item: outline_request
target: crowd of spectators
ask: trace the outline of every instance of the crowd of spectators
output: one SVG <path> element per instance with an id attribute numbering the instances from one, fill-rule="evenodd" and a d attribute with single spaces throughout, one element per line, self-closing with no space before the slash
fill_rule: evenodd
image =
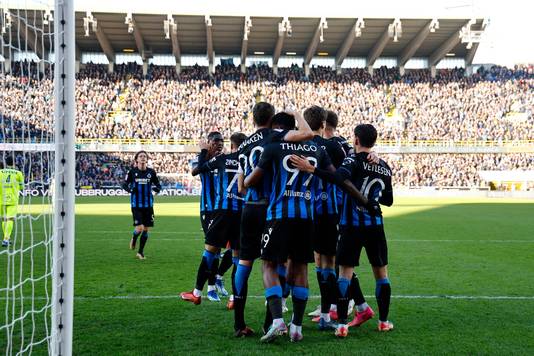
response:
<path id="1" fill-rule="evenodd" d="M 174 67 L 150 66 L 147 75 L 143 76 L 141 66 L 131 63 L 114 66 L 114 73 L 108 73 L 107 66 L 86 64 L 77 75 L 76 90 L 77 117 L 76 136 L 82 138 L 199 139 L 206 131 L 219 130 L 227 137 L 236 130 L 250 133 L 253 129 L 251 109 L 256 100 L 264 100 L 272 103 L 280 110 L 287 108 L 302 109 L 313 104 L 321 105 L 338 113 L 340 120 L 340 134 L 348 137 L 355 123 L 368 122 L 376 125 L 383 140 L 431 140 L 436 139 L 459 140 L 508 140 L 531 139 L 534 125 L 534 72 L 532 67 L 509 69 L 500 67 L 482 68 L 470 76 L 466 76 L 462 68 L 438 70 L 436 77 L 431 79 L 430 70 L 412 70 L 401 76 L 397 68 L 378 68 L 372 77 L 366 70 L 359 68 L 344 69 L 339 75 L 329 67 L 313 67 L 307 77 L 301 67 L 280 68 L 277 75 L 266 65 L 251 66 L 244 75 L 237 66 L 217 67 L 214 76 L 209 76 L 207 68 L 198 66 L 184 67 L 179 75 Z M 48 128 L 53 104 L 51 78 L 30 75 L 38 66 L 14 65 L 14 75 L 0 75 L 1 95 L 0 118 L 7 129 L 0 134 L 8 141 L 12 137 L 37 140 L 42 130 Z"/>
<path id="2" fill-rule="evenodd" d="M 402 76 L 396 68 L 377 68 L 372 76 L 366 70 L 358 68 L 345 69 L 338 73 L 328 67 L 312 67 L 308 76 L 300 66 L 278 69 L 277 76 L 267 65 L 253 65 L 244 74 L 237 66 L 218 66 L 211 76 L 206 67 L 199 66 L 183 67 L 179 75 L 175 67 L 149 66 L 146 76 L 138 64 L 115 65 L 112 74 L 104 65 L 84 64 L 76 78 L 77 138 L 100 138 L 154 139 L 163 140 L 198 139 L 213 130 L 221 131 L 226 138 L 236 131 L 250 133 L 254 130 L 250 110 L 258 100 L 271 102 L 278 109 L 290 108 L 300 110 L 311 105 L 320 105 L 339 114 L 339 134 L 350 138 L 355 123 L 366 122 L 376 125 L 382 140 L 534 140 L 534 68 L 530 65 L 511 69 L 501 67 L 482 68 L 468 77 L 462 68 L 438 70 L 434 78 L 425 69 L 408 71 Z M 54 100 L 50 63 L 43 67 L 26 62 L 13 64 L 11 74 L 0 74 L 0 142 L 52 142 L 52 129 Z M 533 159 L 524 154 L 494 155 L 412 155 L 386 156 L 394 167 L 396 184 L 400 186 L 482 186 L 477 171 L 483 169 L 532 169 Z M 78 186 L 115 186 L 130 166 L 131 154 L 103 154 L 81 153 L 78 160 Z M 166 174 L 165 182 L 171 185 L 185 180 L 172 175 L 187 175 L 192 155 L 159 153 L 152 155 L 151 162 L 157 170 Z"/>

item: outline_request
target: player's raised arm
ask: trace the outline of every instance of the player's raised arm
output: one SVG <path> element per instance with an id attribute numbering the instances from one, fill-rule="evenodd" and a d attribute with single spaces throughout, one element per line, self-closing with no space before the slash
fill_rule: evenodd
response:
<path id="1" fill-rule="evenodd" d="M 201 173 L 200 168 L 202 166 L 205 164 L 208 158 L 208 143 L 202 139 L 199 144 L 201 149 L 200 153 L 198 157 L 198 161 L 196 166 L 192 168 L 191 172 L 192 176 L 195 176 Z"/>
<path id="2" fill-rule="evenodd" d="M 327 169 L 321 169 L 312 165 L 306 158 L 295 155 L 291 155 L 290 159 L 293 165 L 300 170 L 313 174 L 331 183 L 338 185 L 355 199 L 363 206 L 367 206 L 369 203 L 368 199 L 364 197 L 358 189 L 353 185 L 349 179 L 345 177 L 330 164 Z M 375 210 L 376 208 L 371 209 Z"/>
<path id="3" fill-rule="evenodd" d="M 133 177 L 131 169 L 127 174 L 126 178 L 122 185 L 122 188 L 129 193 L 131 193 L 131 188 L 133 181 Z"/>
<path id="4" fill-rule="evenodd" d="M 292 130 L 288 131 L 284 138 L 285 141 L 294 142 L 299 142 L 309 140 L 313 138 L 314 134 L 309 125 L 299 111 L 286 110 L 285 112 L 290 115 L 294 116 L 296 121 L 298 124 L 298 130 Z"/>

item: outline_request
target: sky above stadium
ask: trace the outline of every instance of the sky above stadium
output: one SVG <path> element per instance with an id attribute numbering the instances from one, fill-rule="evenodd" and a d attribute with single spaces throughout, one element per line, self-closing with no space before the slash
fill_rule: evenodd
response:
<path id="1" fill-rule="evenodd" d="M 362 2 L 349 0 L 268 0 L 181 0 L 177 1 L 159 0 L 148 1 L 144 0 L 75 0 L 75 8 L 79 11 L 126 11 L 153 13 L 194 14 L 254 16 L 349 17 L 357 17 L 408 18 L 412 17 L 437 18 L 465 17 L 490 18 L 490 24 L 474 58 L 474 63 L 493 63 L 507 65 L 518 63 L 534 63 L 534 28 L 531 23 L 534 10 L 534 0 L 445 0 L 438 1 L 422 0 L 387 0 Z M 31 3 L 45 4 L 53 2 L 49 0 L 6 0 L 8 4 L 21 3 L 27 6 Z"/>

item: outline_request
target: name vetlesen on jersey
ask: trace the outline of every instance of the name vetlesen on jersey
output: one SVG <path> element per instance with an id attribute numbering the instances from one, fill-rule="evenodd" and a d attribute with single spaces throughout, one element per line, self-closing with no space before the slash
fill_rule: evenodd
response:
<path id="1" fill-rule="evenodd" d="M 378 173 L 379 174 L 387 176 L 391 176 L 392 175 L 391 171 L 384 167 L 379 165 L 374 164 L 370 164 L 366 162 L 363 162 L 363 166 L 365 170 Z"/>

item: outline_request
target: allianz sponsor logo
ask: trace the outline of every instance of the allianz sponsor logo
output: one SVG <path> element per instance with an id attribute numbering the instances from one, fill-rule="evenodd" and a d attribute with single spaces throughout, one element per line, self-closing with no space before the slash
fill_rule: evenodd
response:
<path id="1" fill-rule="evenodd" d="M 226 198 L 229 199 L 243 200 L 243 198 L 235 194 L 231 193 L 226 193 Z"/>
<path id="2" fill-rule="evenodd" d="M 286 197 L 292 197 L 303 198 L 307 200 L 311 200 L 312 196 L 311 191 L 308 190 L 304 192 L 298 191 L 289 190 L 285 190 L 283 195 Z"/>

